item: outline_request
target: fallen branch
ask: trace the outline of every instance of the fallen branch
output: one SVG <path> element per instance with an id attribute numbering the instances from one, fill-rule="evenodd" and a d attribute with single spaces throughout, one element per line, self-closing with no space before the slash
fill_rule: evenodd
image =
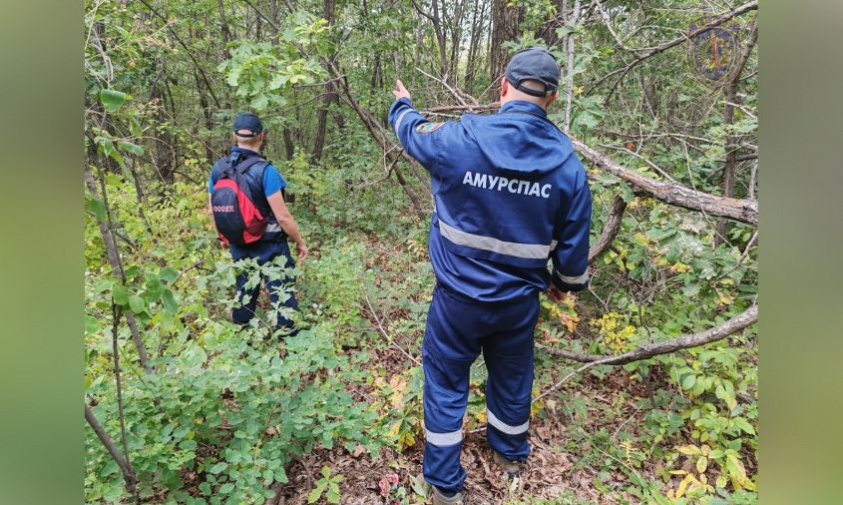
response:
<path id="1" fill-rule="evenodd" d="M 602 232 L 596 243 L 589 249 L 588 262 L 590 264 L 610 247 L 619 231 L 627 204 L 621 196 L 616 196 L 613 201 L 612 207 L 609 212 L 607 219 Z"/>
<path id="2" fill-rule="evenodd" d="M 422 114 L 433 114 L 451 112 L 456 112 L 469 110 L 468 106 L 460 105 L 455 105 L 453 106 L 438 106 L 429 108 L 422 111 Z M 481 105 L 474 105 L 470 108 L 475 112 L 491 112 L 500 108 L 500 103 L 498 102 Z"/>
<path id="3" fill-rule="evenodd" d="M 713 195 L 691 189 L 681 184 L 657 181 L 628 170 L 617 163 L 609 157 L 600 153 L 578 140 L 572 138 L 571 141 L 577 151 L 589 162 L 633 185 L 638 193 L 649 196 L 668 204 L 696 211 L 700 211 L 710 215 L 723 217 L 749 224 L 758 225 L 758 219 L 757 202 Z"/>
<path id="4" fill-rule="evenodd" d="M 746 328 L 755 323 L 758 318 L 758 305 L 754 305 L 744 312 L 720 325 L 702 332 L 675 338 L 642 346 L 634 350 L 617 356 L 593 355 L 552 348 L 537 344 L 537 347 L 542 348 L 550 354 L 585 363 L 621 365 L 689 348 L 696 347 L 720 340 Z"/>
<path id="5" fill-rule="evenodd" d="M 540 344 L 535 345 L 551 354 L 587 363 L 568 374 L 537 397 L 532 401 L 537 401 L 556 390 L 576 375 L 588 369 L 598 365 L 621 365 L 680 350 L 703 345 L 719 340 L 744 329 L 757 321 L 757 305 L 753 305 L 746 311 L 723 324 L 700 333 L 679 337 L 665 341 L 646 345 L 624 354 L 617 356 L 590 355 L 546 347 Z"/>

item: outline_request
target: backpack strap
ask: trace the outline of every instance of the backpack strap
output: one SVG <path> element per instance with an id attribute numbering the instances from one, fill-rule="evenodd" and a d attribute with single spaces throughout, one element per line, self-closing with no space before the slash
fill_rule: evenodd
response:
<path id="1" fill-rule="evenodd" d="M 260 163 L 264 163 L 264 167 L 262 167 L 261 176 L 264 169 L 270 163 L 263 158 L 259 156 L 251 156 L 233 166 L 235 170 L 242 174 L 246 174 L 252 167 Z"/>

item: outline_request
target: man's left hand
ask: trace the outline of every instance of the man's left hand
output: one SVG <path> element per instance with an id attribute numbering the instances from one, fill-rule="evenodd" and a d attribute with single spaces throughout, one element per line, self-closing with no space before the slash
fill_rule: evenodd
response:
<path id="1" fill-rule="evenodd" d="M 411 97 L 409 91 L 405 87 L 401 80 L 396 80 L 396 89 L 392 91 L 393 96 L 394 94 L 395 99 L 406 98 L 410 99 Z"/>

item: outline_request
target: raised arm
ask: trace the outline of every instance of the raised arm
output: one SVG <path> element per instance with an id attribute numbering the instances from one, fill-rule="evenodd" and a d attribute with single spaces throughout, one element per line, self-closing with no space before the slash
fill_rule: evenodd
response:
<path id="1" fill-rule="evenodd" d="M 440 143 L 438 133 L 449 123 L 432 123 L 415 109 L 412 104 L 410 94 L 401 81 L 397 79 L 396 88 L 392 92 L 396 99 L 390 108 L 388 120 L 405 151 L 429 171 L 435 171 Z"/>

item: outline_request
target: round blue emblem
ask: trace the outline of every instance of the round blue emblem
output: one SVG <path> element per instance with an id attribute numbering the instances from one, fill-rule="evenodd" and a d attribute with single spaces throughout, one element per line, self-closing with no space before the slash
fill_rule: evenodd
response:
<path id="1" fill-rule="evenodd" d="M 727 20 L 714 16 L 706 16 L 695 20 L 690 24 L 688 34 L 687 59 L 690 70 L 695 77 L 711 87 L 718 87 L 733 78 L 740 62 L 742 46 L 739 36 L 740 26 L 733 20 Z"/>

